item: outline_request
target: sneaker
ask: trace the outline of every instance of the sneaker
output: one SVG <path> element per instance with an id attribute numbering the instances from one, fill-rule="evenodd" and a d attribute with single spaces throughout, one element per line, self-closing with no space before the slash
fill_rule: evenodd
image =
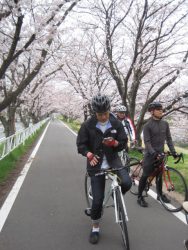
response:
<path id="1" fill-rule="evenodd" d="M 184 240 L 184 245 L 186 250 L 188 250 L 188 239 L 186 240 Z"/>
<path id="2" fill-rule="evenodd" d="M 143 196 L 142 196 L 138 198 L 137 201 L 138 204 L 143 207 L 148 207 L 148 204 L 145 200 Z"/>
<path id="3" fill-rule="evenodd" d="M 89 238 L 89 242 L 92 244 L 97 244 L 99 240 L 99 232 L 95 232 L 91 231 Z"/>
<path id="4" fill-rule="evenodd" d="M 170 199 L 168 199 L 166 195 L 163 194 L 161 197 L 162 201 L 165 203 L 170 203 Z M 160 200 L 159 197 L 160 196 L 157 196 L 157 200 Z"/>

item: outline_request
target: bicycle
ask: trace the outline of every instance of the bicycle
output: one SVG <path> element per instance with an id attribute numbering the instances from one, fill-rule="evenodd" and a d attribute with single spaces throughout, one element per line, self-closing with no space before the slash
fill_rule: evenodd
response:
<path id="1" fill-rule="evenodd" d="M 184 201 L 186 202 L 183 202 L 182 207 L 183 205 L 183 211 L 184 209 L 187 225 L 188 223 L 188 210 L 187 205 L 188 207 L 188 201 Z"/>
<path id="2" fill-rule="evenodd" d="M 146 197 L 148 192 L 152 187 L 156 191 L 159 198 L 159 200 L 165 209 L 171 212 L 177 212 L 181 210 L 182 210 L 182 203 L 188 199 L 188 194 L 187 185 L 184 178 L 180 172 L 176 169 L 167 165 L 167 161 L 169 156 L 173 155 L 167 151 L 166 153 L 164 153 L 159 166 L 155 168 L 155 169 L 149 177 L 148 177 L 145 189 Z M 130 167 L 130 176 L 132 180 L 132 186 L 130 190 L 131 194 L 138 195 L 138 184 L 140 179 L 142 175 L 143 169 L 142 164 L 142 160 L 135 163 L 134 167 Z M 170 201 L 170 203 L 165 203 L 163 200 L 162 195 L 165 194 Z M 182 153 L 178 155 L 178 159 L 173 163 L 177 164 L 182 158 L 183 161 L 183 155 Z M 162 194 L 159 190 L 159 180 L 162 180 Z M 154 185 L 153 181 L 156 176 L 156 184 Z"/>
<path id="3" fill-rule="evenodd" d="M 134 165 L 138 164 L 139 160 L 138 158 L 134 157 L 131 156 L 131 158 L 128 153 L 125 149 L 123 150 L 118 153 L 120 158 L 123 165 L 123 166 L 127 167 L 128 172 L 130 172 L 130 166 L 134 166 Z"/>
<path id="4" fill-rule="evenodd" d="M 121 188 L 119 184 L 118 177 L 115 173 L 116 172 L 126 167 L 124 165 L 124 167 L 117 169 L 100 170 L 100 171 L 94 174 L 96 176 L 100 175 L 105 174 L 105 177 L 106 181 L 110 181 L 109 185 L 106 185 L 107 189 L 105 193 L 105 195 L 103 203 L 103 214 L 104 212 L 104 208 L 113 207 L 114 207 L 115 211 L 115 222 L 119 224 L 120 226 L 123 243 L 126 250 L 130 249 L 129 245 L 129 241 L 127 225 L 128 217 L 124 200 L 121 190 Z M 92 202 L 92 198 L 93 200 L 92 194 L 89 175 L 90 174 L 86 173 L 85 178 L 85 192 L 88 209 L 87 207 L 86 211 L 86 215 L 90 215 L 90 213 Z M 112 205 L 108 205 L 111 198 L 112 196 L 113 203 Z"/>

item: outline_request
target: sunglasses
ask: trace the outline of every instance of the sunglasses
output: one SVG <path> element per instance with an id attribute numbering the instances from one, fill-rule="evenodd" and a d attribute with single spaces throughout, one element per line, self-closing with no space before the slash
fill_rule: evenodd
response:
<path id="1" fill-rule="evenodd" d="M 156 108 L 153 110 L 163 111 L 163 109 L 161 108 Z"/>

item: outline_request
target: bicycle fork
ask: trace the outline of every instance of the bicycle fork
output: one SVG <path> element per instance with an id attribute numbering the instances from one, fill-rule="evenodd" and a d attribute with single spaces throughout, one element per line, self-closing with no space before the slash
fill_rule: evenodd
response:
<path id="1" fill-rule="evenodd" d="M 114 202 L 115 208 L 115 213 L 116 223 L 119 223 L 120 221 L 120 219 L 118 215 L 117 202 L 116 195 L 116 191 L 114 188 L 113 191 Z M 129 221 L 128 217 L 127 212 L 124 201 L 123 196 L 121 191 L 121 187 L 116 187 L 116 189 L 119 188 L 121 200 L 122 202 L 124 212 L 126 219 L 126 221 Z"/>
<path id="2" fill-rule="evenodd" d="M 170 191 L 174 191 L 174 185 L 171 180 L 170 174 L 167 168 L 165 167 L 163 172 L 163 176 L 166 187 L 167 190 Z M 170 187 L 169 185 L 170 183 Z"/>

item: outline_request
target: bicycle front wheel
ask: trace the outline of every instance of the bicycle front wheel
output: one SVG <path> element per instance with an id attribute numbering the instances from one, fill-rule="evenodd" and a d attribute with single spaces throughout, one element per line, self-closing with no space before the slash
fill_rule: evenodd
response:
<path id="1" fill-rule="evenodd" d="M 165 208 L 166 209 L 171 212 L 177 212 L 181 210 L 182 208 L 182 203 L 187 200 L 187 186 L 184 178 L 180 172 L 172 167 L 166 166 L 166 170 L 165 171 L 160 173 L 158 177 L 157 184 L 157 189 L 159 197 L 159 199 L 161 203 Z M 166 203 L 163 197 L 164 194 L 170 201 L 169 203 Z M 161 186 L 162 188 L 162 193 L 161 190 Z"/>
<path id="2" fill-rule="evenodd" d="M 185 211 L 185 216 L 187 224 L 188 224 L 188 212 Z"/>
<path id="3" fill-rule="evenodd" d="M 117 208 L 118 220 L 119 226 L 120 224 L 122 238 L 124 246 L 126 250 L 130 250 L 129 244 L 129 240 L 127 227 L 125 213 L 123 206 L 122 200 L 121 197 L 120 190 L 118 189 L 116 189 L 116 198 Z"/>
<path id="4" fill-rule="evenodd" d="M 85 189 L 85 193 L 86 201 L 88 208 L 91 208 L 93 198 L 92 195 L 91 185 L 90 178 L 87 172 L 85 176 L 85 181 L 84 185 Z"/>

